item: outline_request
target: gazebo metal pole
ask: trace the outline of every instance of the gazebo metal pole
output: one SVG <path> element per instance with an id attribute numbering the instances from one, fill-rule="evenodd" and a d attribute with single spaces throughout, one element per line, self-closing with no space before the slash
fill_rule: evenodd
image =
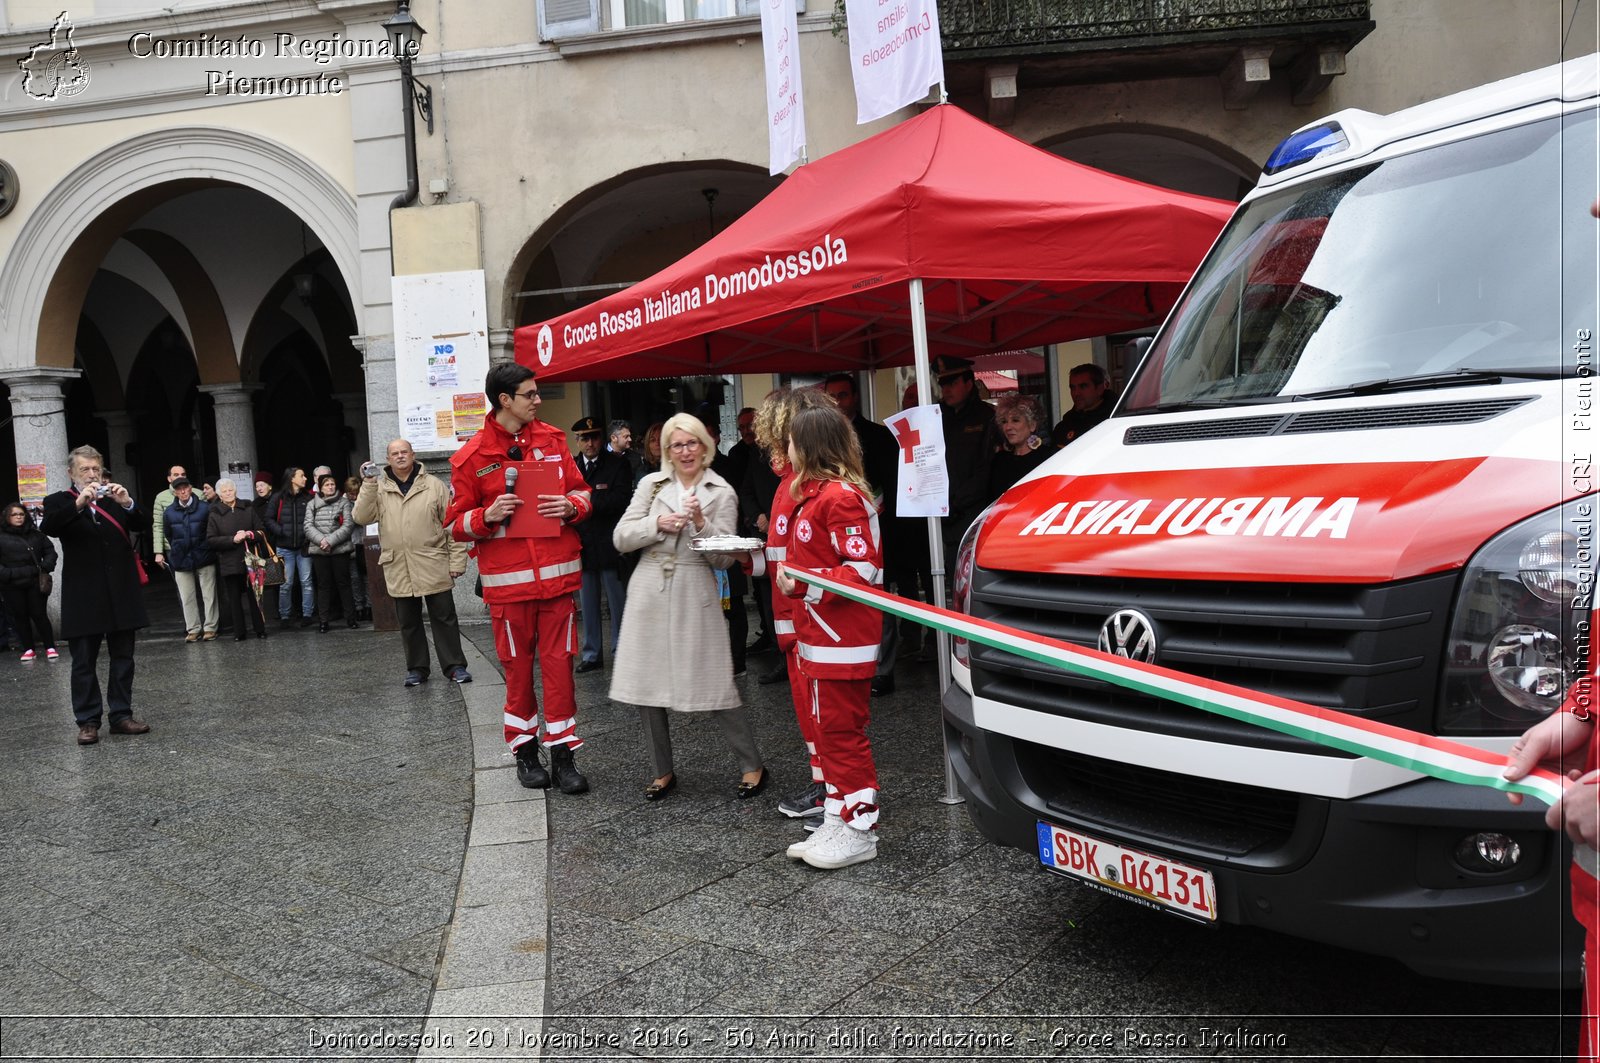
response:
<path id="1" fill-rule="evenodd" d="M 912 330 L 919 405 L 930 405 L 934 401 L 933 396 L 922 278 L 913 278 L 909 283 L 910 317 Z M 947 607 L 945 588 L 943 544 L 939 518 L 929 516 L 927 520 L 929 540 L 930 566 L 934 604 L 941 608 Z M 949 634 L 939 630 L 936 634 L 936 648 L 939 682 L 941 722 L 943 699 L 951 683 Z M 945 790 L 939 801 L 949 804 L 962 803 L 949 753 L 948 740 L 941 737 L 944 751 Z M 945 732 L 941 724 L 941 736 Z"/>

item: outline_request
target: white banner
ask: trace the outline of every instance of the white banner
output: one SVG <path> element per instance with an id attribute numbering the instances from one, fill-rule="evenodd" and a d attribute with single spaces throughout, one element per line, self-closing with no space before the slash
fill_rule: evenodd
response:
<path id="1" fill-rule="evenodd" d="M 903 517 L 947 517 L 949 513 L 949 489 L 942 424 L 942 411 L 939 404 L 914 407 L 885 418 L 884 422 L 893 435 L 900 449 L 898 464 L 896 514 Z"/>
<path id="2" fill-rule="evenodd" d="M 941 41 L 936 0 L 846 0 L 849 42 L 856 95 L 859 125 L 879 118 L 927 97 L 931 85 L 944 83 Z"/>
<path id="3" fill-rule="evenodd" d="M 800 157 L 805 147 L 805 126 L 801 75 L 798 49 L 796 5 L 793 0 L 760 0 L 769 132 L 770 175 L 779 175 Z"/>

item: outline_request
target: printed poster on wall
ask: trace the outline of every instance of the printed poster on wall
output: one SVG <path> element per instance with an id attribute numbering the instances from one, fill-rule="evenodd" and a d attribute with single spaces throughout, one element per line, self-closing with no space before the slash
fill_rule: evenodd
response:
<path id="1" fill-rule="evenodd" d="M 17 482 L 20 501 L 28 508 L 37 508 L 42 502 L 46 493 L 46 483 L 47 465 L 42 464 L 18 464 L 17 469 Z"/>
<path id="2" fill-rule="evenodd" d="M 893 435 L 899 448 L 896 512 L 898 516 L 947 517 L 949 513 L 949 489 L 940 405 L 916 406 L 885 418 L 884 422 Z"/>
<path id="3" fill-rule="evenodd" d="M 392 277 L 398 434 L 410 441 L 417 454 L 451 454 L 480 428 L 488 406 L 482 388 L 489 366 L 485 285 L 483 270 Z"/>

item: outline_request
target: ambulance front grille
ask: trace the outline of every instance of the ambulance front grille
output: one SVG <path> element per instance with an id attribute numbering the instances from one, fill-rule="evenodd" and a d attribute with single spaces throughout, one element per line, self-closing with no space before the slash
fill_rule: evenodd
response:
<path id="1" fill-rule="evenodd" d="M 1061 819 L 1080 825 L 1091 834 L 1098 827 L 1121 839 L 1138 839 L 1151 846 L 1185 854 L 1229 857 L 1254 868 L 1275 869 L 1302 856 L 1292 842 L 1297 826 L 1319 824 L 1324 801 L 1290 793 L 1140 767 L 1016 740 L 1013 744 L 1019 771 L 1026 785 Z"/>
<path id="2" fill-rule="evenodd" d="M 980 618 L 1094 648 L 1102 624 L 1119 609 L 1138 608 L 1153 620 L 1159 642 L 1158 664 L 1193 675 L 1420 730 L 1431 731 L 1455 572 L 1372 586 L 1132 579 L 1010 573 L 979 569 L 974 576 L 973 613 Z M 1070 674 L 993 648 L 971 646 L 973 687 L 978 696 L 1068 717 L 1194 739 L 1333 756 L 1347 755 L 1150 695 Z"/>

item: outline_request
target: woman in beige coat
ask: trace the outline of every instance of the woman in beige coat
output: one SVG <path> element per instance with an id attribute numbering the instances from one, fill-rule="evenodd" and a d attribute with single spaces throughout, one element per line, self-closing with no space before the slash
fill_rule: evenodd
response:
<path id="1" fill-rule="evenodd" d="M 612 537 L 621 553 L 639 552 L 638 564 L 630 579 L 610 692 L 611 699 L 638 705 L 657 776 L 643 792 L 647 801 L 664 799 L 677 786 L 665 709 L 715 713 L 743 773 L 735 792 L 741 800 L 762 793 L 768 781 L 750 722 L 733 681 L 731 654 L 713 567 L 725 567 L 733 557 L 694 551 L 694 537 L 734 534 L 737 522 L 736 490 L 709 468 L 715 450 L 704 424 L 689 414 L 672 417 L 662 429 L 662 470 L 645 475 Z M 663 654 L 663 632 L 670 636 L 670 649 Z"/>

